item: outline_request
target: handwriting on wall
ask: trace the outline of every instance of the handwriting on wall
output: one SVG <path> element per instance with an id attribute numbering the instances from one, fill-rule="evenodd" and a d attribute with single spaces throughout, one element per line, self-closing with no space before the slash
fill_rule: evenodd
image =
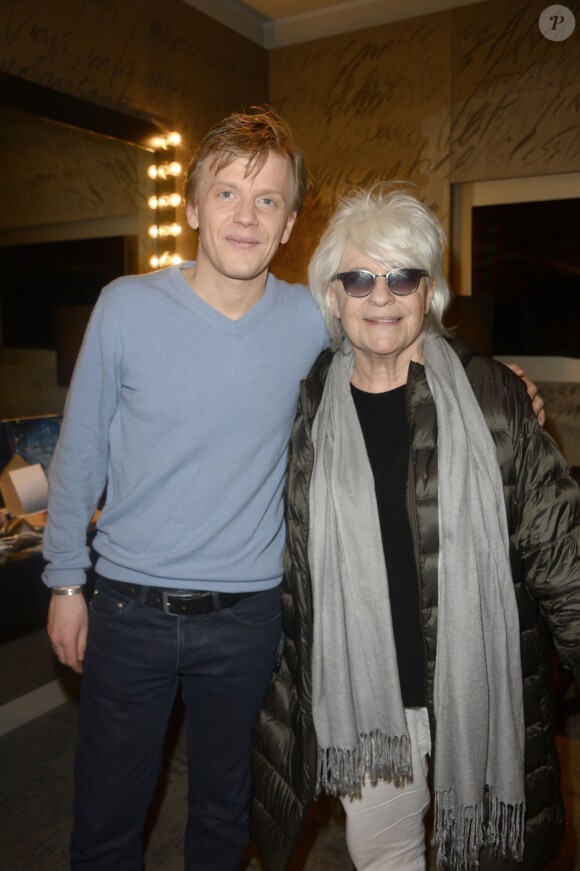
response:
<path id="1" fill-rule="evenodd" d="M 580 79 L 580 56 L 577 33 L 565 42 L 550 42 L 541 35 L 537 20 L 546 3 L 536 0 L 492 0 L 429 16 L 271 52 L 270 77 L 271 100 L 292 122 L 308 156 L 319 190 L 295 229 L 291 245 L 280 255 L 281 266 L 291 275 L 296 251 L 302 276 L 336 195 L 352 186 L 369 184 L 378 179 L 408 179 L 416 185 L 419 193 L 448 223 L 450 183 L 576 171 L 580 170 L 580 100 L 577 83 Z"/>
<path id="2" fill-rule="evenodd" d="M 546 5 L 543 1 L 508 4 L 493 2 L 457 10 L 453 51 L 452 171 L 453 181 L 513 177 L 576 171 L 580 168 L 580 98 L 578 88 L 580 77 L 580 57 L 577 34 L 562 42 L 549 41 L 540 32 L 537 19 Z"/>
<path id="3" fill-rule="evenodd" d="M 235 107 L 267 100 L 267 53 L 180 0 L 164 0 L 163 4 L 130 0 L 8 0 L 0 4 L 0 70 L 103 106 L 145 115 L 180 129 L 186 137 L 195 138 L 211 123 Z"/>
<path id="4" fill-rule="evenodd" d="M 279 261 L 286 277 L 301 277 L 335 197 L 347 188 L 384 179 L 408 179 L 447 223 L 450 182 L 578 171 L 580 167 L 579 113 L 580 56 L 577 33 L 562 43 L 545 40 L 538 27 L 538 16 L 546 4 L 540 0 L 491 0 L 407 21 L 266 52 L 179 0 L 42 0 L 4 0 L 0 5 L 0 69 L 98 104 L 170 120 L 191 144 L 216 120 L 231 110 L 267 100 L 271 102 L 293 124 L 318 186 Z"/>
<path id="5" fill-rule="evenodd" d="M 295 237 L 276 262 L 283 268 L 294 268 L 297 251 L 302 275 L 331 208 L 337 197 L 352 187 L 369 185 L 377 181 L 404 180 L 413 183 L 420 195 L 437 208 L 444 222 L 448 217 L 449 157 L 450 30 L 447 25 L 448 15 L 444 14 L 394 24 L 273 51 L 270 66 L 271 101 L 290 121 L 307 156 L 316 185 L 316 194 L 310 201 L 294 231 Z"/>
<path id="6" fill-rule="evenodd" d="M 157 121 L 162 127 L 179 130 L 185 143 L 176 157 L 186 164 L 191 147 L 210 126 L 230 111 L 267 100 L 267 52 L 180 0 L 44 0 L 2 0 L 0 7 L 0 71 L 105 107 Z M 82 149 L 71 145 L 63 130 L 44 142 L 43 152 L 50 164 L 40 176 L 23 150 L 4 137 L 0 149 L 12 173 L 11 190 L 18 189 L 18 195 L 5 201 L 16 204 L 11 214 L 0 218 L 3 227 L 22 227 L 137 213 L 141 236 L 148 243 L 147 224 L 151 217 L 143 188 L 148 182 L 138 159 L 120 152 L 121 142 L 84 140 Z M 192 256 L 192 234 L 185 231 L 179 239 L 180 254 Z M 139 268 L 148 268 L 146 258 Z"/>
<path id="7" fill-rule="evenodd" d="M 154 192 L 153 184 L 147 175 L 147 168 L 151 161 L 151 152 L 139 147 L 21 113 L 0 108 L 0 164 L 11 169 L 0 177 L 0 230 L 75 221 L 98 220 L 136 214 L 146 209 L 146 198 Z"/>

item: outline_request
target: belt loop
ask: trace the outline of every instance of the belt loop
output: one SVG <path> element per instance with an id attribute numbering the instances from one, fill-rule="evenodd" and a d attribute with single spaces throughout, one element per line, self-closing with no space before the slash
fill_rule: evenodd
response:
<path id="1" fill-rule="evenodd" d="M 149 588 L 149 587 L 143 584 L 139 590 L 139 594 L 137 598 L 137 602 L 140 608 L 144 606 Z"/>
<path id="2" fill-rule="evenodd" d="M 221 610 L 222 605 L 221 602 L 220 595 L 217 591 L 212 591 L 211 596 L 212 594 L 212 599 L 214 606 L 214 610 L 217 611 Z"/>

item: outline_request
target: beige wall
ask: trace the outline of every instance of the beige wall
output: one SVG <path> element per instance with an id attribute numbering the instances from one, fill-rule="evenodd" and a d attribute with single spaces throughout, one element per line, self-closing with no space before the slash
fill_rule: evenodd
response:
<path id="1" fill-rule="evenodd" d="M 191 141 L 204 132 L 208 126 L 228 112 L 267 97 L 267 52 L 179 0 L 11 0 L 4 0 L 0 6 L 0 70 L 103 106 L 154 119 L 179 129 Z"/>
<path id="2" fill-rule="evenodd" d="M 289 119 L 303 145 L 319 188 L 295 227 L 295 237 L 278 258 L 278 272 L 289 277 L 304 276 L 307 262 L 336 195 L 352 186 L 387 179 L 407 179 L 417 186 L 419 194 L 436 209 L 449 230 L 451 184 L 468 181 L 574 172 L 580 170 L 580 102 L 577 95 L 580 78 L 580 16 L 577 3 L 566 4 L 576 9 L 577 31 L 565 42 L 551 42 L 541 35 L 537 20 L 546 3 L 527 0 L 493 0 L 450 11 L 275 50 L 270 53 L 270 100 Z"/>
<path id="3" fill-rule="evenodd" d="M 4 0 L 0 5 L 0 71 L 89 102 L 180 131 L 185 143 L 176 156 L 184 164 L 195 141 L 225 114 L 267 100 L 267 52 L 179 0 Z M 138 269 L 145 272 L 153 245 L 146 234 L 152 215 L 145 202 L 152 191 L 145 170 L 150 161 L 148 153 L 116 140 L 13 113 L 0 112 L 0 245 L 97 235 L 139 235 Z M 40 358 L 29 351 L 22 360 L 8 364 L 0 361 L 0 417 L 62 410 L 65 390 L 56 385 L 54 354 Z M 186 230 L 177 245 L 184 258 L 194 252 L 193 232 Z"/>
<path id="4" fill-rule="evenodd" d="M 23 112 L 0 107 L 0 165 L 7 169 L 0 176 L 0 245 L 15 245 L 103 236 L 133 236 L 137 239 L 136 262 L 131 264 L 132 269 L 149 270 L 149 257 L 155 252 L 155 244 L 147 233 L 153 217 L 146 200 L 154 193 L 154 182 L 147 176 L 147 169 L 154 159 L 154 152 L 135 145 L 61 124 Z"/>
<path id="5" fill-rule="evenodd" d="M 547 40 L 539 30 L 538 17 L 549 4 L 543 0 L 528 0 L 506 3 L 499 0 L 460 8 L 452 16 L 453 33 L 451 115 L 451 182 L 459 182 L 574 172 L 580 169 L 580 3 L 565 2 L 576 16 L 576 29 L 568 39 L 558 42 Z"/>
<path id="6" fill-rule="evenodd" d="M 0 6 L 0 70 L 99 104 L 154 119 L 183 132 L 186 144 L 179 157 L 185 161 L 188 149 L 212 123 L 231 110 L 267 99 L 290 121 L 304 147 L 317 187 L 288 244 L 274 264 L 283 278 L 303 278 L 310 255 L 336 195 L 349 187 L 382 179 L 409 179 L 449 226 L 452 183 L 580 171 L 578 82 L 580 78 L 579 29 L 565 42 L 552 42 L 542 37 L 537 24 L 544 0 L 497 0 L 267 52 L 179 0 L 5 0 Z M 187 232 L 180 244 L 181 254 L 190 254 L 194 238 Z M 580 19 L 577 0 L 568 3 Z"/>
<path id="7" fill-rule="evenodd" d="M 0 71 L 104 107 L 159 123 L 165 129 L 177 129 L 185 140 L 176 157 L 186 164 L 192 146 L 207 129 L 224 115 L 267 99 L 267 51 L 178 0 L 5 0 L 0 5 Z M 31 148 L 35 135 L 30 136 L 26 122 L 13 122 L 0 139 L 0 156 L 5 169 L 4 204 L 17 203 L 12 226 L 23 227 L 133 215 L 141 237 L 146 243 L 148 179 L 141 177 L 148 159 L 121 143 L 61 129 L 50 143 L 44 131 L 41 164 Z M 178 245 L 183 257 L 192 254 L 193 234 L 187 230 Z M 0 229 L 10 224 L 10 204 L 0 210 Z M 139 269 L 147 269 L 147 259 L 140 256 Z M 26 149 L 18 147 L 18 139 L 22 134 Z"/>

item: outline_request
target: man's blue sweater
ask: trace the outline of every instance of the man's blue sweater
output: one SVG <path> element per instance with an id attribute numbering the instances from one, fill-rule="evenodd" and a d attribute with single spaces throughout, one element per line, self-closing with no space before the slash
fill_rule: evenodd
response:
<path id="1" fill-rule="evenodd" d="M 88 524 L 106 484 L 106 502 L 99 519 L 94 547 L 98 554 L 97 571 L 109 579 L 161 586 L 236 592 L 268 589 L 280 583 L 285 535 L 282 498 L 288 440 L 297 405 L 299 383 L 329 341 L 323 320 L 307 288 L 268 278 L 265 294 L 253 309 L 234 322 L 215 310 L 192 291 L 177 265 L 154 273 L 117 279 L 102 291 L 88 327 L 69 392 L 61 434 L 49 471 L 50 495 L 44 550 L 48 565 L 43 578 L 49 587 L 84 583 L 89 557 L 85 542 Z"/>

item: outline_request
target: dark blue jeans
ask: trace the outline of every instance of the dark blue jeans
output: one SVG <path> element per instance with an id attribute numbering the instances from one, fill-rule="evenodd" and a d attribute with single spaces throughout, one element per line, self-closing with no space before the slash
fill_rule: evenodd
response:
<path id="1" fill-rule="evenodd" d="M 185 842 L 185 868 L 189 871 L 235 871 L 248 840 L 251 729 L 270 679 L 281 631 L 279 587 L 241 600 L 232 608 L 198 616 L 172 616 L 124 596 L 99 579 L 89 609 L 89 629 L 82 684 L 79 729 L 75 767 L 74 827 L 71 842 L 71 868 L 75 871 L 142 871 L 141 835 L 162 761 L 164 738 L 177 691 L 180 685 L 187 712 L 188 762 L 188 821 Z"/>

